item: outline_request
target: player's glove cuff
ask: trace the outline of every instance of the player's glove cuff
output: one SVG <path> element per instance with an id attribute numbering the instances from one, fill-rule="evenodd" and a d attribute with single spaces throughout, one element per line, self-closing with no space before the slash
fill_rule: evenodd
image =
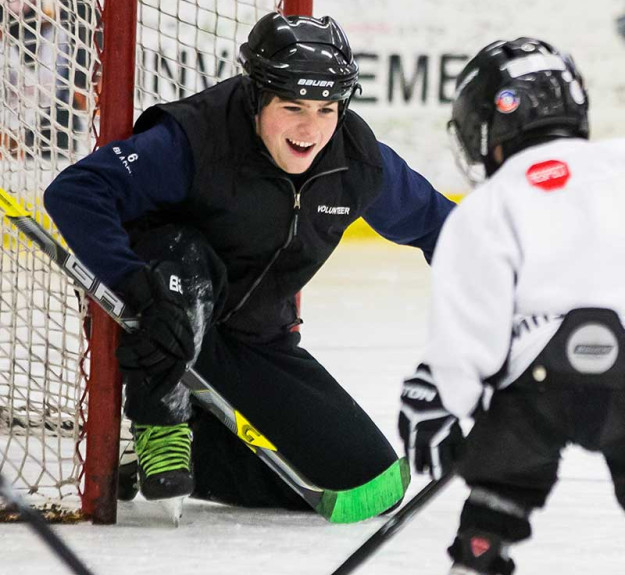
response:
<path id="1" fill-rule="evenodd" d="M 434 479 L 438 479 L 453 467 L 460 456 L 464 438 L 456 417 L 449 413 L 443 405 L 437 389 L 433 382 L 429 368 L 421 364 L 414 376 L 404 381 L 401 398 L 401 409 L 398 423 L 399 433 L 402 438 L 407 456 L 413 463 L 415 470 L 419 473 L 429 472 Z"/>

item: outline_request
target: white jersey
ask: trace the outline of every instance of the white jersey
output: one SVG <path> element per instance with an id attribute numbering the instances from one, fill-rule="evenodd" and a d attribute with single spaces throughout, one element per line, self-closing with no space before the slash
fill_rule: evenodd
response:
<path id="1" fill-rule="evenodd" d="M 623 320 L 625 316 L 625 139 L 597 142 L 575 139 L 559 139 L 549 143 L 527 149 L 509 158 L 493 176 L 471 194 L 451 213 L 443 227 L 434 255 L 432 267 L 432 299 L 428 342 L 423 361 L 429 365 L 445 406 L 458 417 L 468 416 L 476 406 L 483 391 L 483 380 L 499 372 L 508 358 L 507 373 L 499 387 L 510 384 L 530 365 L 556 331 L 564 314 L 578 307 L 604 307 L 614 309 Z"/>

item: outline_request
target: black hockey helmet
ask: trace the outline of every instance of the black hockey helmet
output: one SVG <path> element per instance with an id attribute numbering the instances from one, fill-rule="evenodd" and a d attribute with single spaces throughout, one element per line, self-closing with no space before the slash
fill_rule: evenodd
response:
<path id="1" fill-rule="evenodd" d="M 261 18 L 252 29 L 246 42 L 240 47 L 239 60 L 245 74 L 249 76 L 258 90 L 267 90 L 287 99 L 302 99 L 336 101 L 342 102 L 341 110 L 344 112 L 358 84 L 359 69 L 354 59 L 347 37 L 337 22 L 328 16 L 317 18 L 302 16 L 284 16 L 278 13 L 270 13 Z"/>
<path id="2" fill-rule="evenodd" d="M 465 67 L 458 77 L 452 107 L 452 118 L 448 126 L 454 141 L 456 158 L 471 181 L 475 183 L 494 173 L 499 164 L 492 159 L 492 152 L 497 145 L 503 144 L 504 158 L 530 143 L 554 137 L 588 137 L 588 98 L 581 78 L 572 59 L 545 42 L 531 38 L 522 37 L 512 41 L 497 41 L 483 48 Z"/>

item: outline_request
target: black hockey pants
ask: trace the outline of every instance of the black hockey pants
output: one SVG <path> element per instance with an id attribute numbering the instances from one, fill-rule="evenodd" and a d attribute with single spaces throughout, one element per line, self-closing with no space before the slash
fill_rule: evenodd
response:
<path id="1" fill-rule="evenodd" d="M 258 344 L 243 340 L 225 326 L 214 326 L 209 322 L 194 369 L 212 385 L 268 439 L 309 480 L 323 487 L 335 489 L 349 488 L 369 481 L 390 466 L 398 458 L 391 445 L 367 415 L 324 368 L 306 351 L 299 346 L 300 334 L 289 332 L 273 342 Z M 281 507 L 293 509 L 308 509 L 307 505 L 239 439 L 213 416 L 191 401 L 191 410 L 154 401 L 144 389 L 127 386 L 125 411 L 130 419 L 142 424 L 169 425 L 189 419 L 193 432 L 193 460 L 196 483 L 195 497 L 253 507 Z M 193 230 L 183 228 L 182 232 L 188 240 L 180 241 L 181 229 L 170 226 L 146 233 L 132 248 L 147 261 L 180 258 L 190 250 L 204 255 L 204 260 L 187 267 L 190 276 L 182 279 L 183 283 L 209 273 L 213 287 L 211 292 L 217 311 L 223 298 L 224 269 L 204 239 Z"/>
<path id="2" fill-rule="evenodd" d="M 489 410 L 478 417 L 467 441 L 467 449 L 458 470 L 472 490 L 483 495 L 468 499 L 462 514 L 460 531 L 474 529 L 494 532 L 511 542 L 527 538 L 530 533 L 528 518 L 530 510 L 543 506 L 556 481 L 561 451 L 569 443 L 575 443 L 589 450 L 602 453 L 610 470 L 618 503 L 625 509 L 625 335 L 617 315 L 609 309 L 580 309 L 569 313 L 550 342 L 517 381 L 503 390 L 495 392 Z M 522 513 L 508 514 L 502 511 L 507 504 L 525 511 L 525 519 L 521 518 Z M 488 499 L 494 503 L 489 513 Z"/>

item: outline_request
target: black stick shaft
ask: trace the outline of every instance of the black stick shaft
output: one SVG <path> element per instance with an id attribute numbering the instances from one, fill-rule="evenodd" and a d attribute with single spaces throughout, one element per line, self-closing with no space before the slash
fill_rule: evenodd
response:
<path id="1" fill-rule="evenodd" d="M 439 479 L 431 481 L 397 512 L 377 531 L 368 539 L 330 575 L 346 575 L 351 573 L 364 563 L 375 551 L 385 543 L 406 524 L 408 520 L 412 517 L 442 490 L 454 476 L 454 472 L 448 472 Z"/>
<path id="2" fill-rule="evenodd" d="M 16 506 L 21 516 L 29 525 L 43 540 L 58 557 L 70 568 L 72 572 L 78 575 L 94 575 L 77 556 L 56 534 L 37 511 L 27 505 L 8 484 L 4 478 L 0 475 L 0 496 L 4 497 L 9 503 Z"/>

